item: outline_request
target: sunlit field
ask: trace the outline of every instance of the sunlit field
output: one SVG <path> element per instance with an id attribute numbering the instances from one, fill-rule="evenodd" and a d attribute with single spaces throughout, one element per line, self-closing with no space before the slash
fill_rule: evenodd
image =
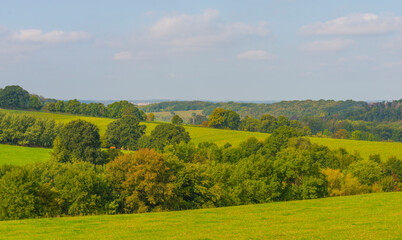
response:
<path id="1" fill-rule="evenodd" d="M 381 193 L 353 196 L 328 198 L 313 200 L 295 201 L 231 207 L 172 212 L 123 215 L 112 215 L 34 219 L 11 221 L 5 221 L 0 224 L 0 239 L 144 239 L 154 240 L 161 239 L 302 239 L 402 239 L 402 193 L 396 193 Z"/>

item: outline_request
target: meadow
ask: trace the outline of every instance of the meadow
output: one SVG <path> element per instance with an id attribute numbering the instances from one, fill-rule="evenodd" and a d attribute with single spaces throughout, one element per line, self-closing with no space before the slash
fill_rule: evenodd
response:
<path id="1" fill-rule="evenodd" d="M 180 116 L 184 121 L 185 122 L 192 118 L 192 114 L 202 115 L 202 110 L 190 110 L 186 111 L 173 111 L 176 115 Z M 155 121 L 167 122 L 171 121 L 172 115 L 173 117 L 172 112 L 152 112 L 155 116 Z"/>
<path id="2" fill-rule="evenodd" d="M 49 153 L 52 149 L 41 148 L 37 148 L 17 146 L 7 145 L 0 144 L 0 165 L 8 164 L 21 166 L 22 165 L 45 161 L 49 159 Z"/>
<path id="3" fill-rule="evenodd" d="M 112 215 L 34 219 L 11 221 L 5 221 L 0 224 L 0 233 L 1 239 L 151 239 L 284 239 L 402 239 L 402 193 L 396 192 L 394 193 L 378 193 L 372 194 L 311 200 L 283 202 L 219 208 L 157 213 L 132 214 L 128 215 Z"/>
<path id="4" fill-rule="evenodd" d="M 331 149 L 343 148 L 352 153 L 358 151 L 362 157 L 366 159 L 372 154 L 380 154 L 381 158 L 385 160 L 392 156 L 402 158 L 402 143 L 398 142 L 378 142 L 325 138 L 309 137 L 311 142 L 327 146 Z M 265 139 L 270 135 L 266 133 L 250 132 L 199 127 L 199 126 L 184 125 L 185 128 L 189 133 L 194 144 L 207 141 L 216 143 L 217 145 L 222 146 L 226 143 L 229 143 L 235 146 L 249 137 L 255 137 L 260 140 Z M 72 120 L 79 119 L 85 120 L 93 123 L 99 127 L 100 133 L 102 136 L 105 132 L 108 124 L 115 120 L 115 119 L 72 115 L 68 114 L 47 113 L 43 112 L 30 111 L 8 110 L 0 109 L 0 112 L 6 112 L 18 114 L 25 114 L 41 118 L 48 118 L 56 120 L 54 121 L 65 123 Z M 156 122 L 144 122 L 143 124 L 147 126 L 146 130 L 146 134 L 148 134 L 160 123 Z M 3 161 L 0 154 L 0 163 Z"/>

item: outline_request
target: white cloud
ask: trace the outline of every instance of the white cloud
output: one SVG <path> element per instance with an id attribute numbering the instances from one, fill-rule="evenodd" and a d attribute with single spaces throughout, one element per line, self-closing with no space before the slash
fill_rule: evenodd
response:
<path id="1" fill-rule="evenodd" d="M 113 59 L 116 60 L 128 60 L 132 59 L 132 57 L 131 53 L 126 51 L 123 51 L 115 54 L 114 55 Z"/>
<path id="2" fill-rule="evenodd" d="M 300 46 L 300 50 L 310 52 L 332 52 L 342 50 L 351 45 L 355 42 L 354 41 L 349 39 L 335 39 L 331 40 L 322 40 L 305 43 Z"/>
<path id="3" fill-rule="evenodd" d="M 251 51 L 247 51 L 240 53 L 237 57 L 237 59 L 242 60 L 267 60 L 272 58 L 272 56 L 265 51 L 261 50 L 249 50 Z"/>
<path id="4" fill-rule="evenodd" d="M 90 38 L 90 34 L 83 32 L 66 32 L 58 30 L 48 32 L 44 32 L 38 29 L 23 29 L 25 30 L 20 30 L 12 34 L 12 39 L 22 42 L 26 42 L 47 43 L 60 43 L 75 42 L 84 40 L 88 40 Z"/>
<path id="5" fill-rule="evenodd" d="M 357 13 L 324 22 L 318 22 L 310 24 L 303 26 L 299 29 L 299 33 L 305 35 L 357 35 L 378 34 L 382 34 L 392 32 L 402 31 L 402 17 L 394 16 L 379 16 L 374 14 L 368 13 Z"/>
<path id="6" fill-rule="evenodd" d="M 243 36 L 258 36 L 262 37 L 268 35 L 270 31 L 267 26 L 267 23 L 263 22 L 254 25 L 242 23 L 223 23 L 219 18 L 219 11 L 214 9 L 207 9 L 200 15 L 192 15 L 182 14 L 165 17 L 159 20 L 149 28 L 149 33 L 152 38 L 175 46 L 188 47 L 196 47 L 207 46 L 219 43 L 224 43 Z"/>

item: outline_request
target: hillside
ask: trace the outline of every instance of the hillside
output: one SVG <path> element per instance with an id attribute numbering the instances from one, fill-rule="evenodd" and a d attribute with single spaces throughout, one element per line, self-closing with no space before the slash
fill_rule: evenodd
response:
<path id="1" fill-rule="evenodd" d="M 214 109 L 219 107 L 232 110 L 238 112 L 242 117 L 249 116 L 257 118 L 264 114 L 270 114 L 277 117 L 283 115 L 289 118 L 295 118 L 300 119 L 307 116 L 312 116 L 342 119 L 373 121 L 401 121 L 402 100 L 398 100 L 390 102 L 369 103 L 361 101 L 357 101 L 349 100 L 345 101 L 323 100 L 308 100 L 298 101 L 294 101 L 283 101 L 270 104 L 245 103 L 231 102 L 221 102 L 217 103 L 197 101 L 176 101 L 156 103 L 140 107 L 143 111 L 150 112 L 178 111 L 195 110 L 203 110 L 204 115 L 210 115 Z"/>
<path id="2" fill-rule="evenodd" d="M 332 149 L 343 148 L 351 152 L 358 151 L 363 158 L 367 158 L 371 154 L 380 154 L 383 159 L 386 159 L 392 156 L 400 158 L 402 157 L 402 143 L 398 142 L 381 142 L 350 140 L 310 137 L 309 139 L 314 143 L 325 145 Z M 235 146 L 249 137 L 253 136 L 261 140 L 263 140 L 270 135 L 266 133 L 250 132 L 218 129 L 184 125 L 185 129 L 189 132 L 193 143 L 198 144 L 198 143 L 207 141 L 216 143 L 217 145 L 222 146 L 228 142 Z M 6 112 L 18 114 L 26 114 L 41 118 L 50 118 L 63 123 L 76 119 L 82 119 L 94 123 L 99 127 L 101 136 L 105 132 L 108 124 L 115 119 L 105 118 L 80 116 L 65 114 L 48 113 L 31 111 L 26 111 L 8 110 L 0 109 L 0 112 Z M 153 123 L 143 122 L 147 126 L 146 133 L 148 134 L 159 124 L 155 122 Z"/>
<path id="3" fill-rule="evenodd" d="M 2 239 L 143 239 L 301 239 L 402 239 L 402 193 L 397 193 L 379 193 L 373 194 L 312 200 L 284 202 L 221 208 L 159 213 L 151 213 L 128 215 L 112 215 L 21 220 L 17 221 L 5 221 L 0 224 L 0 235 Z"/>

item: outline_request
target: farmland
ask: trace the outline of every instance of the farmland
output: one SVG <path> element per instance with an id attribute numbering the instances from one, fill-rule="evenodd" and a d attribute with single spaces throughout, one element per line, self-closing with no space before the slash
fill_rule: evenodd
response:
<path id="1" fill-rule="evenodd" d="M 6 164 L 17 165 L 19 166 L 32 163 L 45 161 L 49 159 L 49 155 L 50 149 L 42 148 L 36 148 L 16 146 L 6 145 L 0 144 L 0 165 Z"/>
<path id="2" fill-rule="evenodd" d="M 384 160 L 392 156 L 402 158 L 402 143 L 396 142 L 377 142 L 339 139 L 310 137 L 311 142 L 327 146 L 331 149 L 343 148 L 352 153 L 358 151 L 363 158 L 367 158 L 371 154 L 380 154 Z M 265 133 L 228 130 L 210 128 L 206 128 L 195 126 L 186 125 L 184 126 L 191 136 L 192 142 L 196 144 L 207 141 L 216 143 L 217 145 L 222 146 L 228 142 L 235 146 L 249 137 L 253 136 L 260 140 L 267 138 L 269 134 Z M 94 117 L 80 116 L 65 114 L 48 113 L 31 111 L 5 110 L 0 109 L 0 112 L 6 112 L 18 114 L 25 114 L 41 118 L 47 118 L 54 119 L 55 121 L 64 123 L 76 119 L 82 119 L 94 123 L 99 127 L 101 135 L 105 133 L 108 124 L 115 119 Z M 146 127 L 146 133 L 149 134 L 159 123 L 155 122 L 151 123 L 145 122 Z M 46 154 L 41 153 L 36 157 L 32 159 L 39 159 Z M 35 151 L 41 152 L 39 149 Z"/>
<path id="3" fill-rule="evenodd" d="M 377 193 L 364 195 L 313 200 L 297 201 L 208 209 L 159 213 L 151 213 L 127 215 L 113 215 L 35 219 L 2 222 L 0 226 L 0 234 L 3 239 L 122 239 L 128 238 L 133 239 L 400 239 L 402 235 L 402 193 Z"/>

